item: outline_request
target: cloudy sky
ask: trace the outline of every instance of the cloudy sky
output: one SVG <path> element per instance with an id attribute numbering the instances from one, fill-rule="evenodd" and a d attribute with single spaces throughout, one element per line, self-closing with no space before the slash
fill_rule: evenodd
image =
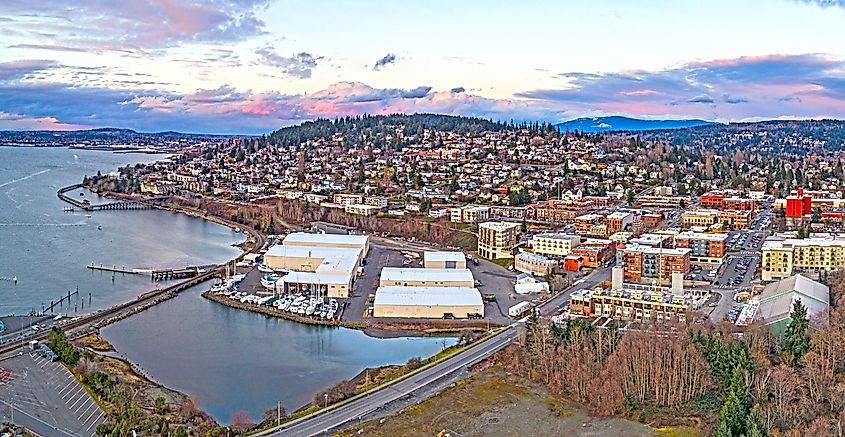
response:
<path id="1" fill-rule="evenodd" d="M 69 129 L 112 126 L 149 131 L 169 130 L 218 133 L 261 133 L 309 119 L 368 113 L 433 112 L 509 120 L 562 121 L 578 117 L 620 114 L 648 118 L 699 118 L 728 121 L 786 118 L 845 118 L 845 0 L 577 1 L 422 0 L 418 1 L 152 0 L 0 0 L 0 129 Z"/>

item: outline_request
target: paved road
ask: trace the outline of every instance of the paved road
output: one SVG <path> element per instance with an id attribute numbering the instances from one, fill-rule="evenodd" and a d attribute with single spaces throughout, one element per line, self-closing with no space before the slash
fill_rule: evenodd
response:
<path id="1" fill-rule="evenodd" d="M 407 396 L 415 391 L 435 382 L 447 375 L 476 363 L 507 346 L 518 334 L 521 323 L 515 323 L 494 337 L 482 343 L 461 352 L 404 380 L 392 384 L 388 387 L 308 419 L 302 419 L 286 424 L 281 427 L 256 434 L 262 436 L 311 437 L 309 436 L 326 434 L 331 430 L 357 420 L 361 417 L 371 413 L 389 403 Z"/>
<path id="2" fill-rule="evenodd" d="M 105 414 L 67 369 L 56 362 L 52 362 L 36 355 L 24 354 L 2 362 L 4 368 L 12 371 L 12 376 L 8 381 L 0 382 L 0 419 L 10 419 L 14 414 L 14 422 L 24 426 L 43 436 L 95 436 L 96 427 L 105 420 Z"/>

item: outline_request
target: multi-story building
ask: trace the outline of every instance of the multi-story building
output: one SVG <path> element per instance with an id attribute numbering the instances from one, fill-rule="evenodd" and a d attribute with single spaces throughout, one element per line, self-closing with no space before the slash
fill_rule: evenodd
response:
<path id="1" fill-rule="evenodd" d="M 655 281 L 667 283 L 671 280 L 672 273 L 681 273 L 685 275 L 689 272 L 690 264 L 690 249 L 684 248 L 665 249 L 633 244 L 616 249 L 620 252 L 624 270 L 624 277 L 626 282 L 640 282 Z"/>
<path id="2" fill-rule="evenodd" d="M 711 191 L 700 196 L 699 203 L 702 208 L 721 210 L 755 211 L 755 203 L 753 199 L 738 196 L 733 192 Z"/>
<path id="3" fill-rule="evenodd" d="M 674 238 L 674 243 L 676 248 L 686 248 L 690 249 L 690 262 L 694 263 L 713 264 L 717 265 L 723 262 L 726 252 L 726 246 L 727 234 L 715 234 L 688 232 L 684 232 L 677 234 Z"/>
<path id="4" fill-rule="evenodd" d="M 629 226 L 633 224 L 634 218 L 634 214 L 627 212 L 618 211 L 610 214 L 606 217 L 607 235 L 611 235 L 618 232 L 625 231 Z"/>
<path id="5" fill-rule="evenodd" d="M 345 205 L 344 208 L 345 212 L 349 214 L 359 215 L 366 216 L 371 216 L 376 215 L 380 212 L 382 208 L 377 206 L 372 205 L 360 204 L 353 204 L 349 205 Z"/>
<path id="6" fill-rule="evenodd" d="M 817 237 L 801 239 L 776 237 L 769 237 L 762 246 L 762 258 L 761 277 L 763 281 L 768 281 L 787 278 L 796 273 L 817 273 L 823 271 L 829 271 L 845 267 L 845 239 L 838 237 Z"/>
<path id="7" fill-rule="evenodd" d="M 350 194 L 338 193 L 333 195 L 333 203 L 345 206 L 350 205 L 359 204 L 363 204 L 363 195 L 359 194 Z"/>
<path id="8" fill-rule="evenodd" d="M 451 209 L 451 221 L 455 223 L 479 223 L 488 220 L 490 208 L 485 206 L 468 205 L 468 206 L 459 207 Z"/>
<path id="9" fill-rule="evenodd" d="M 719 222 L 724 226 L 729 229 L 737 230 L 742 229 L 747 229 L 751 221 L 752 215 L 752 211 L 748 210 L 744 211 L 727 210 L 719 212 Z"/>
<path id="10" fill-rule="evenodd" d="M 806 215 L 812 214 L 812 196 L 804 194 L 803 188 L 799 188 L 796 195 L 791 195 L 786 198 L 785 207 L 785 216 L 789 219 L 799 219 Z"/>
<path id="11" fill-rule="evenodd" d="M 489 259 L 513 258 L 513 249 L 517 243 L 520 225 L 516 223 L 500 222 L 485 222 L 479 224 L 478 251 L 479 256 Z"/>
<path id="12" fill-rule="evenodd" d="M 573 248 L 577 247 L 581 240 L 580 236 L 558 233 L 546 233 L 533 236 L 530 241 L 533 252 L 538 254 L 558 257 L 562 257 L 570 254 Z"/>
<path id="13" fill-rule="evenodd" d="M 535 275 L 543 276 L 547 276 L 555 270 L 559 262 L 534 253 L 523 252 L 516 255 L 514 262 L 514 268 L 518 271 Z"/>
<path id="14" fill-rule="evenodd" d="M 710 209 L 702 209 L 698 210 L 685 211 L 681 215 L 681 223 L 683 228 L 698 227 L 708 227 L 719 222 L 719 211 Z"/>
<path id="15" fill-rule="evenodd" d="M 683 278 L 678 275 L 673 277 L 672 287 L 652 286 L 637 284 L 628 284 L 622 283 L 621 272 L 614 274 L 613 284 L 608 290 L 603 288 L 578 290 L 571 293 L 570 298 L 570 314 L 583 317 L 606 317 L 616 319 L 631 320 L 637 322 L 670 322 L 677 321 L 684 322 L 691 304 L 691 299 L 683 294 Z"/>
<path id="16" fill-rule="evenodd" d="M 364 204 L 366 205 L 375 206 L 381 208 L 386 208 L 388 205 L 388 199 L 383 196 L 368 196 L 364 198 Z"/>
<path id="17" fill-rule="evenodd" d="M 604 239 L 586 239 L 577 247 L 572 249 L 570 256 L 576 256 L 580 257 L 580 267 L 597 268 L 613 258 L 616 253 L 616 245 L 612 241 Z"/>
<path id="18" fill-rule="evenodd" d="M 578 236 L 597 236 L 602 237 L 607 236 L 604 234 L 594 234 L 599 231 L 595 228 L 601 225 L 603 218 L 601 215 L 592 213 L 575 217 L 575 231 Z M 607 231 L 605 227 L 603 231 Z"/>
<path id="19" fill-rule="evenodd" d="M 526 207 L 525 215 L 526 219 L 545 223 L 558 224 L 563 224 L 572 223 L 575 217 L 589 213 L 591 206 L 577 201 L 561 200 L 550 200 L 545 202 L 532 204 Z"/>

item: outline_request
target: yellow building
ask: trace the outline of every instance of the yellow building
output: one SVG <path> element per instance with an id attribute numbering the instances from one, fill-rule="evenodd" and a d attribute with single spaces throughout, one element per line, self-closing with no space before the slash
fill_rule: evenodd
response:
<path id="1" fill-rule="evenodd" d="M 478 251 L 479 256 L 489 259 L 513 258 L 513 250 L 518 240 L 519 224 L 504 222 L 486 222 L 479 224 Z"/>
<path id="2" fill-rule="evenodd" d="M 686 211 L 681 214 L 681 223 L 684 228 L 696 227 L 700 226 L 707 227 L 719 222 L 719 211 L 715 210 L 702 209 L 698 210 Z"/>
<path id="3" fill-rule="evenodd" d="M 772 237 L 765 241 L 762 248 L 762 260 L 761 277 L 763 281 L 768 281 L 786 278 L 791 276 L 795 273 L 829 271 L 845 267 L 845 239 L 825 237 L 820 237 L 801 239 L 785 239 L 778 237 Z"/>
<path id="4" fill-rule="evenodd" d="M 570 254 L 573 248 L 577 247 L 581 241 L 581 237 L 574 235 L 555 233 L 545 233 L 536 235 L 531 238 L 531 247 L 533 252 L 537 254 L 560 257 L 564 257 Z"/>

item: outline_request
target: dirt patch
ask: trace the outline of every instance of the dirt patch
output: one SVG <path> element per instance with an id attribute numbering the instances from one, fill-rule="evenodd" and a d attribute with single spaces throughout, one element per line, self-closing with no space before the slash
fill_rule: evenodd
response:
<path id="1" fill-rule="evenodd" d="M 88 334 L 76 340 L 76 344 L 81 347 L 86 348 L 86 347 L 99 352 L 114 352 L 115 350 L 113 346 L 108 342 L 104 340 L 95 334 Z"/>
<path id="2" fill-rule="evenodd" d="M 493 367 L 455 384 L 440 394 L 419 404 L 407 408 L 398 415 L 379 420 L 375 420 L 337 434 L 343 436 L 363 435 L 368 436 L 433 436 L 445 430 L 453 435 L 467 436 L 538 436 L 542 435 L 651 437 L 655 431 L 645 425 L 620 418 L 594 418 L 567 402 L 552 396 L 542 387 Z"/>

